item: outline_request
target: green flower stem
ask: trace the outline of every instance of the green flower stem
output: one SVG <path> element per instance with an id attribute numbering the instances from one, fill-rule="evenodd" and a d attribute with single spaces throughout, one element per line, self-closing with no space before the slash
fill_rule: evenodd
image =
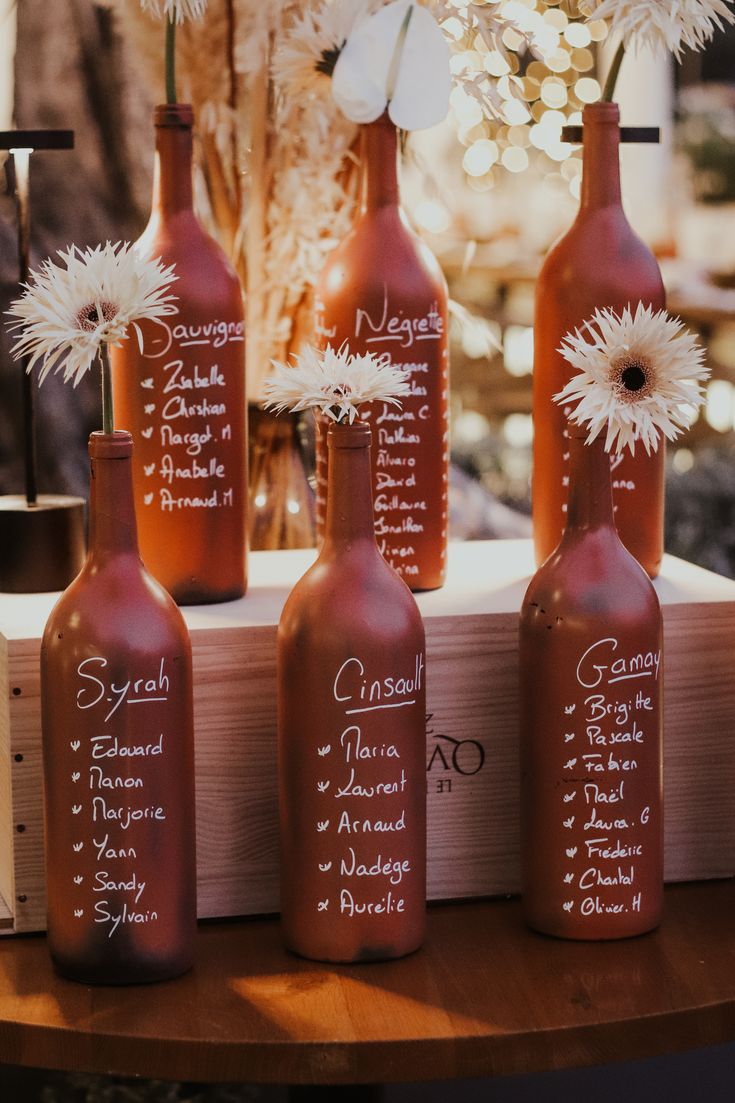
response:
<path id="1" fill-rule="evenodd" d="M 615 91 L 620 70 L 625 54 L 625 44 L 621 41 L 613 60 L 604 88 L 602 96 L 602 102 L 612 102 Z"/>
<path id="2" fill-rule="evenodd" d="M 107 343 L 103 341 L 99 348 L 99 359 L 101 370 L 102 405 L 103 433 L 107 435 L 114 434 L 114 420 L 110 357 Z"/>
<path id="3" fill-rule="evenodd" d="M 177 103 L 175 63 L 175 49 L 176 25 L 172 14 L 169 18 L 166 24 L 165 53 L 165 70 L 166 102 L 172 104 Z"/>

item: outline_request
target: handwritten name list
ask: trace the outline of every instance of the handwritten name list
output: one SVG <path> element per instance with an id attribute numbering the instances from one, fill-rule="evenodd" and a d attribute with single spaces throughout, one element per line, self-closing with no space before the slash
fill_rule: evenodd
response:
<path id="1" fill-rule="evenodd" d="M 140 451 L 144 488 L 143 507 L 157 510 L 165 516 L 185 511 L 193 512 L 235 506 L 238 495 L 238 468 L 233 433 L 239 440 L 240 428 L 232 423 L 238 406 L 232 390 L 242 388 L 242 363 L 233 371 L 231 362 L 226 367 L 222 360 L 232 356 L 229 346 L 242 347 L 244 343 L 244 322 L 215 320 L 197 325 L 179 323 L 173 326 L 159 320 L 156 325 L 155 337 L 147 343 L 144 359 L 157 361 L 156 372 L 140 380 L 142 412 Z"/>
<path id="2" fill-rule="evenodd" d="M 163 658 L 155 671 L 117 681 L 110 679 L 108 660 L 101 655 L 84 659 L 77 668 L 76 709 L 95 717 L 94 735 L 70 740 L 66 765 L 74 793 L 67 812 L 73 822 L 70 862 L 71 882 L 69 898 L 75 921 L 99 926 L 110 939 L 127 926 L 156 924 L 160 917 L 162 899 L 152 858 L 151 833 L 164 832 L 168 808 L 149 792 L 161 793 L 161 780 L 166 770 L 166 732 L 162 729 L 153 739 L 136 741 L 120 736 L 144 709 L 150 724 L 151 709 L 163 714 L 171 693 L 170 679 Z"/>
<path id="3" fill-rule="evenodd" d="M 320 840 L 314 877 L 318 886 L 316 912 L 326 916 L 336 914 L 347 919 L 367 914 L 378 917 L 404 913 L 416 904 L 413 882 L 423 883 L 417 869 L 415 834 L 421 827 L 413 822 L 411 788 L 425 786 L 423 774 L 411 776 L 411 755 L 406 753 L 406 736 L 415 730 L 417 709 L 423 722 L 423 708 L 418 700 L 424 679 L 424 655 L 417 654 L 408 673 L 374 679 L 359 656 L 348 657 L 335 672 L 331 693 L 342 714 L 338 725 L 314 751 L 318 762 L 314 830 Z M 423 908 L 423 888 L 420 903 Z"/>
<path id="4" fill-rule="evenodd" d="M 641 876 L 658 844 L 657 785 L 651 786 L 651 776 L 657 778 L 657 734 L 661 655 L 660 650 L 626 653 L 618 639 L 606 636 L 585 649 L 576 666 L 576 681 L 580 694 L 571 697 L 557 723 L 562 732 L 562 784 L 558 790 L 558 814 L 562 824 L 564 886 L 562 909 L 571 916 L 586 917 L 620 915 L 642 911 L 645 878 Z"/>
<path id="5" fill-rule="evenodd" d="M 409 584 L 420 584 L 425 561 L 432 562 L 437 554 L 445 561 L 448 517 L 448 464 L 449 460 L 448 393 L 448 358 L 445 319 L 435 301 L 424 311 L 412 315 L 391 304 L 386 286 L 382 303 L 376 311 L 357 307 L 349 333 L 338 334 L 336 325 L 329 325 L 323 302 L 316 302 L 316 334 L 323 347 L 347 339 L 351 351 L 385 356 L 392 365 L 408 372 L 410 393 L 401 400 L 401 406 L 377 402 L 364 415 L 372 430 L 375 530 L 380 552 Z M 317 490 L 321 513 L 326 511 L 326 485 L 323 477 Z"/>

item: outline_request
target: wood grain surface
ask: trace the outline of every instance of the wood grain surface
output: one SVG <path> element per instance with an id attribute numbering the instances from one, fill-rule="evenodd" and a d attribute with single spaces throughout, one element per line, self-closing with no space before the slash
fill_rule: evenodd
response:
<path id="1" fill-rule="evenodd" d="M 518 901 L 468 902 L 432 906 L 425 949 L 399 962 L 333 967 L 298 960 L 282 949 L 277 921 L 268 918 L 201 925 L 196 970 L 179 980 L 144 988 L 89 988 L 58 979 L 52 972 L 43 936 L 26 936 L 0 943 L 0 1061 L 13 1064 L 186 1080 L 338 1084 L 494 1076 L 643 1058 L 735 1039 L 735 939 L 731 936 L 735 883 L 728 881 L 668 888 L 664 925 L 654 934 L 618 943 L 572 943 L 543 938 L 522 927 Z"/>

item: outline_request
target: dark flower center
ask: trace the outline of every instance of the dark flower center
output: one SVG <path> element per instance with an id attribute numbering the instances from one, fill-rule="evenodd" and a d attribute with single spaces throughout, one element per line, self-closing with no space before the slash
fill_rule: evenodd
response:
<path id="1" fill-rule="evenodd" d="M 93 332 L 102 322 L 111 322 L 118 311 L 114 303 L 103 301 L 98 303 L 92 302 L 83 307 L 76 315 L 75 322 L 80 329 L 86 332 Z"/>
<path id="2" fill-rule="evenodd" d="M 317 71 L 329 77 L 332 76 L 338 59 L 344 45 L 344 41 L 341 46 L 336 46 L 322 51 L 321 57 L 315 66 Z"/>
<path id="3" fill-rule="evenodd" d="M 647 376 L 640 364 L 633 362 L 624 368 L 620 376 L 620 380 L 625 389 L 631 392 L 637 392 L 644 388 L 647 382 Z"/>
<path id="4" fill-rule="evenodd" d="M 650 397 L 655 388 L 656 376 L 654 366 L 650 360 L 644 356 L 634 354 L 621 356 L 611 364 L 608 378 L 619 401 L 626 403 L 638 403 Z"/>

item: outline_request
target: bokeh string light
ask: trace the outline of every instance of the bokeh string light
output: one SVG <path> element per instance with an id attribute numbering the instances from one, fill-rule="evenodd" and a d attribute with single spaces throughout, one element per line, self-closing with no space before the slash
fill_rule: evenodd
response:
<path id="1" fill-rule="evenodd" d="M 464 21 L 450 15 L 444 22 L 445 31 L 454 39 L 453 71 L 480 78 L 485 73 L 496 79 L 501 102 L 496 118 L 487 116 L 478 101 L 458 86 L 451 95 L 452 115 L 465 150 L 462 163 L 470 186 L 477 191 L 491 190 L 499 181 L 503 172 L 518 174 L 533 166 L 548 176 L 560 175 L 575 198 L 579 196 L 581 181 L 581 151 L 562 141 L 562 126 L 581 123 L 583 105 L 599 100 L 602 91 L 595 75 L 597 46 L 608 36 L 605 21 L 586 21 L 577 0 L 483 0 L 488 7 L 498 11 L 519 29 L 507 28 L 502 36 L 506 54 L 488 47 L 479 35 L 468 30 Z M 467 0 L 449 0 L 460 16 L 471 6 Z"/>

